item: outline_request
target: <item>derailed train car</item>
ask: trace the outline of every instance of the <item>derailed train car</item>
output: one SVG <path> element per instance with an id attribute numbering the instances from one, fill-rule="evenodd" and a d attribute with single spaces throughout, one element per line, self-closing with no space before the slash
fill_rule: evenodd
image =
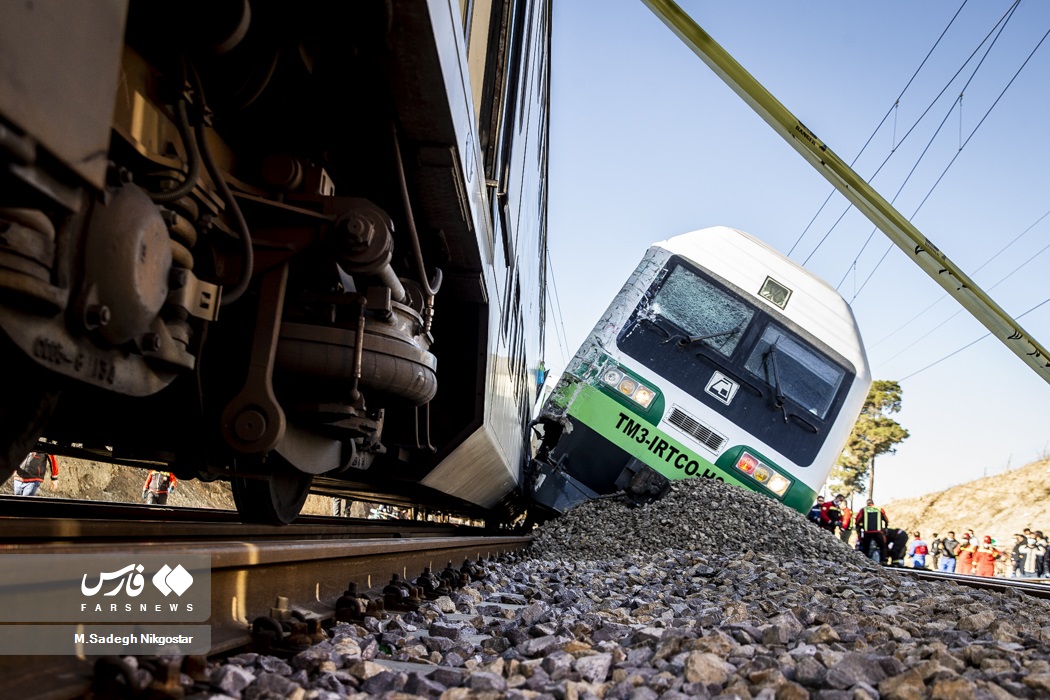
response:
<path id="1" fill-rule="evenodd" d="M 801 512 L 808 510 L 850 434 L 872 380 L 857 324 L 846 301 L 826 283 L 748 234 L 722 226 L 683 234 L 652 246 L 581 347 L 545 403 L 536 422 L 542 437 L 530 469 L 528 491 L 547 515 L 562 512 L 590 499 L 620 493 L 639 504 L 665 495 L 673 479 L 709 477 L 761 492 Z"/>
<path id="2" fill-rule="evenodd" d="M 362 0 L 343 2 L 101 0 L 87 3 L 40 0 L 0 5 L 0 352 L 6 387 L 0 404 L 0 482 L 43 435 L 55 452 L 142 466 L 166 465 L 181 478 L 229 479 L 244 519 L 289 523 L 311 490 L 425 505 L 453 512 L 514 516 L 542 342 L 544 311 L 550 0 Z"/>

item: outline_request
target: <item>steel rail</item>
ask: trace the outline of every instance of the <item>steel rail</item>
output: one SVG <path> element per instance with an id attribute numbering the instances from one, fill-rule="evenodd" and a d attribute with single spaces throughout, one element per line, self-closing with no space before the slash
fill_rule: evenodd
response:
<path id="1" fill-rule="evenodd" d="M 1050 598 L 1050 581 L 1042 584 L 1039 579 L 1019 579 L 995 577 L 986 577 L 903 567 L 888 567 L 891 570 L 926 580 L 933 580 L 953 582 L 966 587 L 1001 592 L 1016 591 L 1040 598 Z"/>
<path id="2" fill-rule="evenodd" d="M 457 536 L 492 534 L 484 529 L 470 526 L 411 520 L 380 520 L 319 516 L 301 516 L 294 525 L 284 526 L 241 523 L 239 515 L 234 511 L 213 509 L 83 501 L 62 499 L 0 496 L 0 542 L 112 540 L 128 539 L 130 531 L 137 539 L 172 541 L 176 539 L 247 539 L 251 540 L 295 537 L 308 538 L 332 537 L 339 538 L 391 538 Z"/>
<path id="3" fill-rule="evenodd" d="M 340 539 L 287 539 L 271 541 L 148 541 L 125 531 L 125 542 L 88 543 L 76 542 L 0 544 L 0 561 L 4 553 L 126 555 L 131 560 L 144 549 L 170 555 L 205 554 L 211 557 L 211 616 L 204 624 L 211 626 L 211 654 L 222 654 L 249 645 L 251 624 L 256 618 L 269 616 L 278 598 L 288 598 L 288 608 L 323 621 L 334 617 L 335 602 L 353 582 L 360 591 L 374 594 L 396 573 L 405 579 L 414 580 L 426 566 L 437 572 L 451 562 L 455 567 L 466 559 L 476 561 L 527 548 L 532 537 L 513 536 Z M 9 697 L 58 699 L 81 697 L 88 687 L 95 658 L 0 656 L 0 674 Z"/>

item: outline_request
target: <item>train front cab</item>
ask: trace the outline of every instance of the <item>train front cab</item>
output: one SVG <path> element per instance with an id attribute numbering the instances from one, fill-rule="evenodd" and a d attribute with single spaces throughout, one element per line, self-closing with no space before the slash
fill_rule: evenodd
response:
<path id="1" fill-rule="evenodd" d="M 630 307 L 606 338 L 591 336 L 546 404 L 539 420 L 545 432 L 530 473 L 533 500 L 544 509 L 560 513 L 584 501 L 623 491 L 638 503 L 660 497 L 677 478 L 712 478 L 766 494 L 801 512 L 808 509 L 831 468 L 854 419 L 868 381 L 866 363 L 858 371 L 849 360 L 773 306 L 790 287 L 782 283 L 774 296 L 768 283 L 749 292 L 679 256 L 670 256 L 665 265 L 626 306 Z M 770 304 L 759 300 L 762 293 L 776 297 Z M 608 328 L 609 312 L 597 326 Z M 630 282 L 620 295 L 632 295 Z"/>

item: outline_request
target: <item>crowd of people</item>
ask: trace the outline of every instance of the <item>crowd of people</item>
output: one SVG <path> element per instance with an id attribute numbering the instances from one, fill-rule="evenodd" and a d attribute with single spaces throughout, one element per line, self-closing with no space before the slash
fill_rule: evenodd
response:
<path id="1" fill-rule="evenodd" d="M 847 504 L 847 499 L 840 493 L 827 501 L 820 495 L 807 515 L 811 522 L 848 543 L 854 542 L 856 549 L 886 565 L 919 568 L 987 577 L 1050 578 L 1050 561 L 1047 557 L 1050 544 L 1042 531 L 1027 529 L 1014 535 L 1014 542 L 1002 547 L 990 534 L 979 537 L 969 528 L 957 539 L 953 530 L 942 537 L 936 532 L 928 544 L 917 530 L 910 534 L 905 530 L 891 527 L 885 511 L 868 498 L 864 508 L 854 513 Z"/>

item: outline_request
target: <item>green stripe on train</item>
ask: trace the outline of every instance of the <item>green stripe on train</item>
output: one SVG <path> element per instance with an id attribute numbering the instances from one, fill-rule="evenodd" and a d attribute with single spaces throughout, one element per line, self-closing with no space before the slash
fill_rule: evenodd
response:
<path id="1" fill-rule="evenodd" d="M 580 390 L 569 408 L 569 415 L 580 421 L 629 454 L 642 461 L 669 479 L 675 480 L 693 477 L 717 478 L 726 482 L 744 486 L 745 482 L 715 465 L 593 387 L 585 385 Z"/>
<path id="2" fill-rule="evenodd" d="M 778 498 L 760 486 L 733 473 L 733 466 L 741 453 L 746 450 L 760 459 L 767 465 L 791 479 L 793 484 L 783 500 L 785 505 L 801 512 L 808 510 L 817 492 L 776 466 L 755 449 L 739 445 L 724 452 L 716 465 L 592 386 L 582 384 L 570 404 L 568 412 L 570 416 L 586 425 L 610 442 L 671 480 L 676 480 L 696 477 L 713 478 Z"/>

